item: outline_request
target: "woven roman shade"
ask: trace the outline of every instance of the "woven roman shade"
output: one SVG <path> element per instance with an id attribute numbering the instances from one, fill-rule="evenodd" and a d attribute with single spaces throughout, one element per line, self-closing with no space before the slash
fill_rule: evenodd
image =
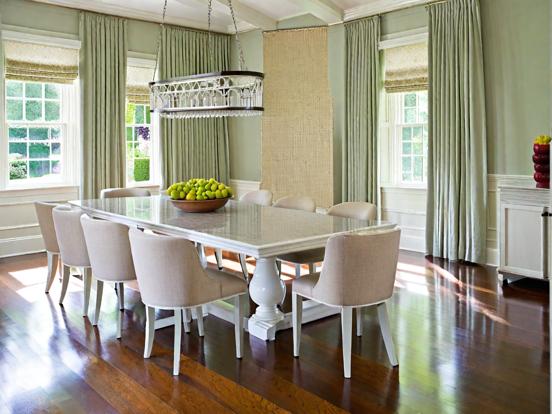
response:
<path id="1" fill-rule="evenodd" d="M 127 66 L 127 98 L 128 102 L 136 104 L 150 104 L 150 92 L 148 84 L 153 78 L 154 69 L 149 67 Z"/>
<path id="2" fill-rule="evenodd" d="M 384 85 L 387 93 L 405 92 L 417 90 L 424 90 L 428 89 L 428 47 L 426 42 L 413 44 L 387 49 L 384 52 L 385 66 L 385 78 Z"/>
<path id="3" fill-rule="evenodd" d="M 75 49 L 31 43 L 14 41 L 4 41 L 5 67 L 5 75 L 6 79 L 14 80 L 56 83 L 60 83 L 64 84 L 71 83 L 78 77 L 78 57 L 79 51 Z"/>

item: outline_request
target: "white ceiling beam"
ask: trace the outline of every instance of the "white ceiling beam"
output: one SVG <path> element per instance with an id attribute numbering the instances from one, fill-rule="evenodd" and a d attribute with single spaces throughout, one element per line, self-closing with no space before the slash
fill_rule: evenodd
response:
<path id="1" fill-rule="evenodd" d="M 232 4 L 236 18 L 239 22 L 244 22 L 253 27 L 265 30 L 274 30 L 277 26 L 277 21 L 254 9 L 243 4 L 236 0 L 232 0 Z M 213 0 L 213 7 L 216 11 L 221 12 L 229 16 L 231 15 L 228 0 Z M 195 0 L 205 5 L 208 4 L 208 0 Z M 234 31 L 233 26 L 229 26 L 227 31 L 232 32 Z M 185 5 L 186 0 L 175 0 Z M 239 30 L 239 23 L 238 28 Z"/>
<path id="2" fill-rule="evenodd" d="M 307 13 L 309 13 L 323 21 L 329 24 L 334 24 L 339 23 L 343 21 L 343 11 L 330 0 L 297 0 L 296 3 Z"/>
<path id="3" fill-rule="evenodd" d="M 347 21 L 365 17 L 389 12 L 415 6 L 429 3 L 429 0 L 374 0 L 374 1 L 355 7 L 348 9 L 344 11 L 344 21 Z"/>

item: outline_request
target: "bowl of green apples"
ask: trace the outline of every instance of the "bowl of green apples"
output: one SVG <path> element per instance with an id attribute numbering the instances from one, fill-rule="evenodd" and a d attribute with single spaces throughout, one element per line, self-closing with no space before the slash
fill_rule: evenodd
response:
<path id="1" fill-rule="evenodd" d="M 186 212 L 195 213 L 202 213 L 214 211 L 224 206 L 229 199 L 233 197 L 233 192 L 232 188 L 227 186 L 223 183 L 219 182 L 213 178 L 208 179 L 202 178 L 193 178 L 185 182 L 178 182 L 173 184 L 166 190 L 166 194 L 170 197 L 173 204 L 176 207 Z"/>

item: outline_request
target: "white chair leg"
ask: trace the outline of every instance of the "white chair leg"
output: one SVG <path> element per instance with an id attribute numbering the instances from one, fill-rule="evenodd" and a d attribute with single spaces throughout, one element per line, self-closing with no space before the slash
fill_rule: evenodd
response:
<path id="1" fill-rule="evenodd" d="M 313 263 L 309 263 L 308 268 L 309 266 L 309 274 L 315 273 L 315 264 Z"/>
<path id="2" fill-rule="evenodd" d="M 249 283 L 249 274 L 247 268 L 246 255 L 242 254 L 240 254 L 238 255 L 240 264 L 244 278 L 245 281 Z"/>
<path id="3" fill-rule="evenodd" d="M 91 287 L 92 277 L 92 275 L 91 268 L 84 268 L 82 274 L 83 278 L 84 290 L 83 313 L 83 317 L 86 317 L 88 313 L 89 304 Z"/>
<path id="4" fill-rule="evenodd" d="M 206 256 L 204 247 L 202 244 L 198 243 L 196 245 L 198 250 L 199 258 L 200 256 L 200 261 L 202 265 L 202 267 L 206 268 L 208 264 Z"/>
<path id="5" fill-rule="evenodd" d="M 63 265 L 63 269 L 62 288 L 59 302 L 60 306 L 62 304 L 67 291 L 68 286 L 71 275 L 70 272 L 70 267 L 64 264 Z"/>
<path id="6" fill-rule="evenodd" d="M 96 292 L 96 296 L 95 311 L 93 321 L 93 326 L 97 326 L 100 314 L 100 311 L 103 293 L 103 281 L 97 280 Z"/>
<path id="7" fill-rule="evenodd" d="M 218 248 L 216 248 L 215 251 L 215 256 L 217 264 L 217 266 L 219 270 L 223 270 L 223 264 L 222 253 L 222 249 Z"/>
<path id="8" fill-rule="evenodd" d="M 146 320 L 145 339 L 144 354 L 144 358 L 150 358 L 152 350 L 155 331 L 155 308 L 146 306 Z"/>
<path id="9" fill-rule="evenodd" d="M 355 309 L 356 317 L 356 334 L 358 337 L 362 336 L 363 332 L 363 321 L 362 308 L 359 307 Z"/>
<path id="10" fill-rule="evenodd" d="M 377 309 L 378 317 L 383 338 L 386 349 L 390 362 L 392 366 L 398 366 L 398 361 L 394 346 L 390 328 L 386 302 L 377 305 Z"/>
<path id="11" fill-rule="evenodd" d="M 57 271 L 58 263 L 58 259 L 59 255 L 55 253 L 49 252 L 47 252 L 48 273 L 45 290 L 45 293 L 48 293 L 55 278 L 56 273 Z"/>
<path id="12" fill-rule="evenodd" d="M 191 312 L 189 309 L 184 309 L 183 312 L 184 313 L 183 317 L 183 321 L 184 329 L 185 333 L 190 333 L 191 329 L 190 328 L 190 324 L 192 319 Z"/>
<path id="13" fill-rule="evenodd" d="M 182 329 L 182 317 L 183 309 L 175 309 L 174 314 L 175 320 L 174 343 L 174 347 L 173 370 L 173 375 L 179 375 L 180 358 Z"/>
<path id="14" fill-rule="evenodd" d="M 292 291 L 292 316 L 293 338 L 293 351 L 294 357 L 299 357 L 300 353 L 301 328 L 302 324 L 302 297 Z"/>
<path id="15" fill-rule="evenodd" d="M 281 277 L 282 270 L 281 265 L 282 267 L 282 262 L 280 260 L 276 260 L 276 265 L 278 276 Z"/>
<path id="16" fill-rule="evenodd" d="M 352 307 L 343 307 L 341 311 L 342 338 L 343 358 L 344 378 L 351 378 L 351 354 L 352 332 Z"/>
<path id="17" fill-rule="evenodd" d="M 202 306 L 198 306 L 197 308 L 196 306 L 196 313 L 198 329 L 198 333 L 200 337 L 203 337 L 204 335 L 203 313 L 203 311 Z"/>
<path id="18" fill-rule="evenodd" d="M 301 264 L 295 264 L 295 276 L 296 278 L 300 278 L 301 276 Z"/>
<path id="19" fill-rule="evenodd" d="M 243 355 L 243 335 L 244 303 L 247 299 L 247 295 L 237 295 L 234 300 L 234 314 L 235 336 L 236 358 L 241 359 Z"/>
<path id="20" fill-rule="evenodd" d="M 124 286 L 123 282 L 118 282 L 117 284 L 116 282 L 117 289 L 117 293 L 119 309 L 121 311 L 125 310 L 124 309 Z"/>

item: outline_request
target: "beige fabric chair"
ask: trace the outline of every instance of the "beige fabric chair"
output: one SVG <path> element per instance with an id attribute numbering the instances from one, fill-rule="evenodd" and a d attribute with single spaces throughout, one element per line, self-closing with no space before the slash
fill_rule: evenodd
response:
<path id="1" fill-rule="evenodd" d="M 46 281 L 45 293 L 48 293 L 55 278 L 57 272 L 60 252 L 55 231 L 52 210 L 60 204 L 55 203 L 40 202 L 35 202 L 35 209 L 38 221 L 41 231 L 47 255 L 48 273 Z"/>
<path id="2" fill-rule="evenodd" d="M 272 203 L 273 195 L 271 191 L 263 189 L 257 190 L 248 192 L 240 197 L 240 201 L 258 205 L 263 206 L 270 206 Z"/>
<path id="3" fill-rule="evenodd" d="M 392 365 L 397 366 L 398 362 L 395 352 L 389 325 L 386 302 L 392 296 L 398 259 L 400 235 L 400 228 L 387 231 L 338 235 L 330 238 L 327 243 L 322 272 L 307 275 L 293 281 L 292 299 L 294 356 L 299 357 L 302 314 L 302 298 L 310 299 L 327 305 L 341 308 L 342 341 L 344 369 L 344 376 L 350 379 L 351 371 L 352 308 L 357 308 L 357 336 L 362 335 L 362 319 L 360 308 L 376 304 L 381 329 L 388 356 Z"/>
<path id="4" fill-rule="evenodd" d="M 127 226 L 109 221 L 93 219 L 86 215 L 82 215 L 80 219 L 84 234 L 89 256 L 93 274 L 97 282 L 95 311 L 93 325 L 98 324 L 103 293 L 103 282 L 114 283 L 117 287 L 117 294 L 119 309 L 119 314 L 117 320 L 117 338 L 121 338 L 122 322 L 124 306 L 124 284 L 136 279 L 128 235 L 129 230 Z"/>
<path id="5" fill-rule="evenodd" d="M 377 215 L 377 210 L 374 204 L 366 202 L 344 202 L 333 206 L 328 209 L 327 214 L 329 215 L 362 220 L 375 220 Z M 314 249 L 304 251 L 294 252 L 284 255 L 278 257 L 277 260 L 294 264 L 295 268 L 295 278 L 301 277 L 301 264 L 309 264 L 309 273 L 314 273 L 315 269 L 315 263 L 323 262 L 324 254 L 324 248 Z M 281 269 L 281 265 L 279 265 L 278 269 Z"/>
<path id="6" fill-rule="evenodd" d="M 136 197 L 148 197 L 152 195 L 149 190 L 142 188 L 109 188 L 107 189 L 103 189 L 100 194 L 100 198 L 104 199 L 109 198 Z"/>
<path id="7" fill-rule="evenodd" d="M 310 197 L 304 196 L 288 196 L 278 199 L 273 205 L 273 207 L 300 210 L 311 212 L 315 212 L 316 208 L 316 204 Z"/>
<path id="8" fill-rule="evenodd" d="M 203 336 L 202 306 L 220 299 L 235 298 L 234 322 L 235 326 L 236 357 L 241 359 L 243 352 L 243 308 L 247 299 L 247 284 L 240 278 L 228 273 L 203 268 L 197 252 L 192 243 L 185 239 L 144 233 L 136 229 L 131 229 L 129 235 L 134 265 L 143 302 L 146 306 L 147 319 L 144 358 L 149 358 L 151 354 L 155 328 L 155 308 L 174 310 L 175 320 L 175 329 L 173 375 L 179 375 L 182 312 L 191 308 L 196 308 L 200 336 Z"/>
<path id="9" fill-rule="evenodd" d="M 83 316 L 87 316 L 92 278 L 92 274 L 85 240 L 80 220 L 80 216 L 84 213 L 81 209 L 64 206 L 58 206 L 53 209 L 53 217 L 57 239 L 59 245 L 63 269 L 62 290 L 59 303 L 62 304 L 67 291 L 70 277 L 70 267 L 80 268 L 83 279 L 84 289 Z"/>

